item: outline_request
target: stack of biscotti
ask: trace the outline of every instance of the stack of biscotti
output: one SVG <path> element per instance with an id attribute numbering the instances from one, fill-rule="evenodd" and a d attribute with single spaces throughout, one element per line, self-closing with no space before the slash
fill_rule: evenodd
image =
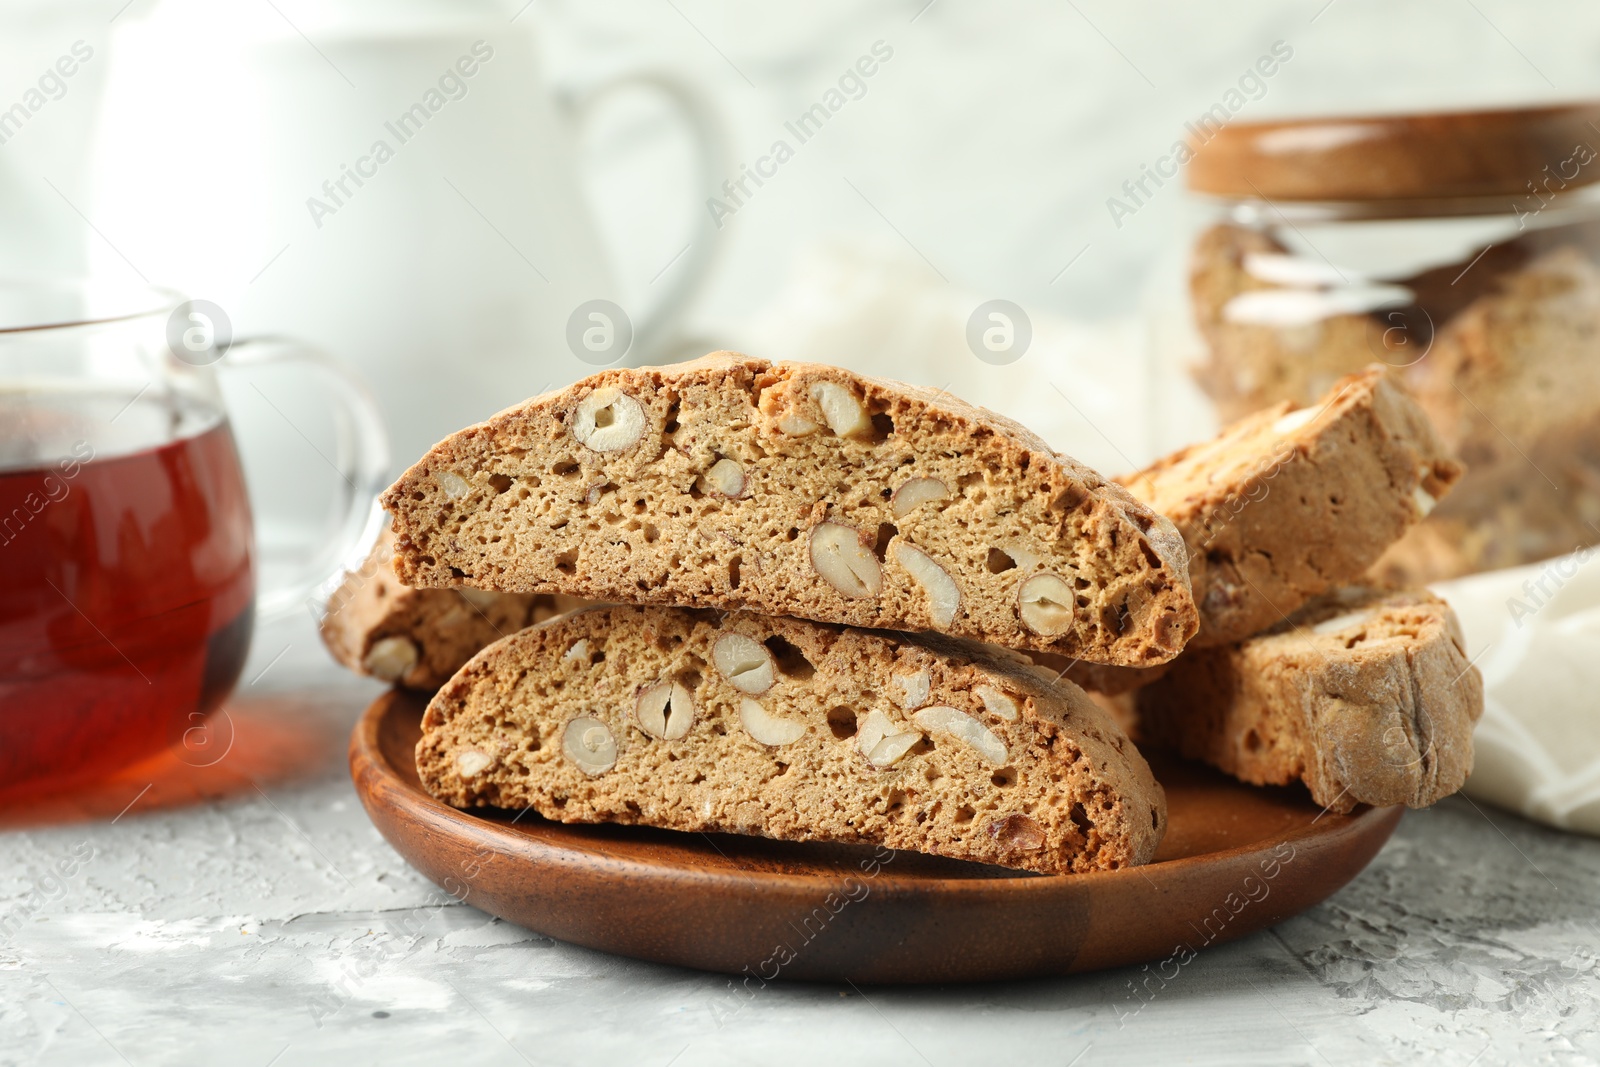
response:
<path id="1" fill-rule="evenodd" d="M 1333 311 L 1313 321 L 1286 326 L 1264 309 L 1279 295 L 1301 305 L 1324 290 L 1283 289 L 1272 266 L 1290 254 L 1270 233 L 1226 223 L 1209 229 L 1196 243 L 1190 278 L 1195 315 L 1208 352 L 1196 378 L 1230 420 L 1277 402 L 1311 403 L 1334 379 L 1379 358 L 1397 370 L 1445 443 L 1470 469 L 1451 499 L 1388 550 L 1374 573 L 1391 581 L 1428 581 L 1538 560 L 1600 541 L 1600 361 L 1593 357 L 1594 338 L 1600 331 L 1600 265 L 1579 249 L 1596 238 L 1565 228 L 1550 234 L 1536 230 L 1462 261 L 1399 282 L 1412 294 L 1414 308 L 1374 315 Z"/>
<path id="2" fill-rule="evenodd" d="M 383 496 L 395 524 L 394 572 L 409 588 L 578 597 L 632 604 L 568 613 L 493 643 L 458 670 L 429 703 L 417 760 L 425 788 L 451 805 L 532 809 L 553 820 L 620 822 L 791 839 L 873 842 L 1049 873 L 1110 869 L 1149 861 L 1166 825 L 1164 794 L 1123 730 L 1078 687 L 1007 649 L 1046 652 L 1114 667 L 1155 667 L 1176 657 L 1199 627 L 1182 537 L 1166 517 L 1006 420 L 939 394 L 812 364 L 781 364 L 723 352 L 677 367 L 610 370 L 510 409 L 441 441 Z"/>
<path id="3" fill-rule="evenodd" d="M 1471 730 L 1482 709 L 1482 680 L 1465 656 L 1460 629 L 1447 604 L 1427 592 L 1367 588 L 1361 576 L 1385 550 L 1431 511 L 1463 473 L 1418 406 L 1389 380 L 1381 366 L 1339 380 L 1313 405 L 1294 409 L 1287 401 L 1244 418 L 1213 441 L 1181 451 L 1124 480 L 1130 491 L 1174 520 L 1187 545 L 1202 626 L 1183 654 L 1156 671 L 1068 665 L 1068 675 L 1114 699 L 1141 743 L 1168 745 L 1257 785 L 1303 781 L 1319 804 L 1343 812 L 1359 803 L 1427 805 L 1459 788 L 1471 767 Z"/>

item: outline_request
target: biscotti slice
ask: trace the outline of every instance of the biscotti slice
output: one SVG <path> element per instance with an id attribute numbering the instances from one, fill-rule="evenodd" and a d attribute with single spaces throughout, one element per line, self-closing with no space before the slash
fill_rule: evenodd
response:
<path id="1" fill-rule="evenodd" d="M 744 833 L 786 840 L 871 843 L 1053 874 L 1111 869 L 1149 861 L 1167 824 L 1164 796 L 1141 755 L 1102 710 L 1071 684 L 1051 685 L 1018 659 L 951 638 L 863 631 L 797 620 L 680 608 L 612 606 L 577 612 L 522 631 L 483 650 L 439 691 L 427 708 L 416 763 L 429 793 L 456 807 L 530 808 L 553 821 L 636 823 L 678 830 Z"/>
<path id="2" fill-rule="evenodd" d="M 473 589 L 413 589 L 403 585 L 393 573 L 394 539 L 392 531 L 385 531 L 360 569 L 348 573 L 329 600 L 319 626 L 322 640 L 336 660 L 351 670 L 412 689 L 435 690 L 479 650 L 502 637 L 588 602 L 560 595 L 501 594 Z"/>
<path id="3" fill-rule="evenodd" d="M 1211 441 L 1184 449 L 1123 480 L 1135 496 L 1173 520 L 1189 548 L 1189 572 L 1202 619 L 1192 644 L 1201 647 L 1237 641 L 1278 622 L 1309 599 L 1339 584 L 1355 581 L 1410 527 L 1421 520 L 1461 476 L 1461 469 L 1434 432 L 1425 414 L 1376 365 L 1339 381 L 1317 404 L 1298 409 L 1286 401 L 1238 421 Z"/>
<path id="4" fill-rule="evenodd" d="M 1182 540 L 1169 522 L 1113 484 L 1004 419 L 940 394 L 820 365 L 773 363 L 725 352 L 671 367 L 609 370 L 501 413 L 442 441 L 386 491 L 383 504 L 396 517 L 398 575 L 411 586 L 567 593 L 598 600 L 742 609 L 849 625 L 946 633 L 1012 647 L 1048 650 L 1096 662 L 1149 666 L 1178 653 L 1197 626 Z"/>
<path id="5" fill-rule="evenodd" d="M 1189 650 L 1159 679 L 1136 693 L 1139 743 L 1167 745 L 1255 785 L 1280 785 L 1303 780 L 1316 803 L 1336 812 L 1349 812 L 1356 804 L 1427 806 L 1459 789 L 1473 766 L 1472 730 L 1483 709 L 1483 682 L 1465 654 L 1460 626 L 1446 602 L 1427 592 L 1387 592 L 1349 586 L 1317 599 L 1268 632 L 1232 646 Z"/>

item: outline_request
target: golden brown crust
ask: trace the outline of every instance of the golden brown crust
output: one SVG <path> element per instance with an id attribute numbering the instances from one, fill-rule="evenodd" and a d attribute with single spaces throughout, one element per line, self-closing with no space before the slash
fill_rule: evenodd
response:
<path id="1" fill-rule="evenodd" d="M 797 620 L 659 607 L 605 607 L 565 615 L 497 642 L 474 658 L 430 702 L 416 756 L 427 791 L 456 807 L 528 808 L 560 821 L 638 823 L 680 830 L 747 833 L 782 839 L 867 842 L 1049 873 L 1106 869 L 1148 862 L 1166 825 L 1164 797 L 1143 759 L 1107 715 L 1071 684 L 1051 685 L 1017 659 L 956 639 L 853 630 Z M 772 671 L 726 674 L 716 650 L 731 634 L 767 651 Z M 647 718 L 640 704 L 658 685 L 677 682 L 692 705 L 692 718 Z"/>
<path id="2" fill-rule="evenodd" d="M 1282 785 L 1298 779 L 1307 784 L 1316 803 L 1346 813 L 1357 804 L 1426 806 L 1459 789 L 1472 767 L 1472 730 L 1483 709 L 1483 681 L 1466 656 L 1458 622 L 1446 603 L 1428 592 L 1386 592 L 1347 586 L 1308 604 L 1285 623 L 1237 645 L 1192 650 L 1175 662 L 1164 677 L 1135 694 L 1140 742 L 1169 746 L 1255 785 Z"/>
<path id="3" fill-rule="evenodd" d="M 1240 420 L 1211 441 L 1184 449 L 1123 480 L 1132 493 L 1173 520 L 1190 551 L 1189 570 L 1202 621 L 1193 645 L 1200 647 L 1237 641 L 1276 623 L 1322 591 L 1356 579 L 1408 528 L 1420 521 L 1460 478 L 1462 471 L 1437 437 L 1422 410 L 1391 382 L 1382 366 L 1375 365 L 1339 381 L 1315 405 L 1296 409 L 1286 401 Z"/>
<path id="4" fill-rule="evenodd" d="M 609 370 L 506 411 L 440 442 L 383 496 L 398 528 L 396 570 L 410 585 L 569 593 L 591 599 L 743 609 L 859 626 L 939 631 L 1013 647 L 1037 648 L 1102 662 L 1149 665 L 1175 656 L 1198 625 L 1181 540 L 1171 524 L 1122 490 L 1001 417 L 940 394 L 816 364 L 776 364 L 728 352 L 671 367 Z M 821 576 L 816 538 L 836 538 L 820 552 L 854 555 L 866 576 L 857 587 Z M 901 511 L 895 494 L 915 477 L 935 481 L 944 496 Z M 1050 574 L 1031 588 L 1066 600 L 1059 612 L 1024 607 L 1023 581 Z M 941 611 L 929 581 L 960 600 Z M 821 400 L 841 397 L 843 414 L 824 408 Z M 726 466 L 733 482 L 715 477 Z"/>
<path id="5" fill-rule="evenodd" d="M 501 637 L 587 603 L 576 598 L 555 595 L 498 594 L 469 591 L 412 589 L 402 584 L 393 572 L 394 537 L 386 530 L 360 569 L 348 573 L 327 604 L 319 626 L 322 641 L 336 660 L 353 671 L 412 689 L 430 691 L 438 688 L 479 650 Z"/>

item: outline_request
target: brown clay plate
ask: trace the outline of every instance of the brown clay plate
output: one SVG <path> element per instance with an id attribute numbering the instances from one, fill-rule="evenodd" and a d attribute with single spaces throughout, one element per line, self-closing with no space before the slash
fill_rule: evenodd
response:
<path id="1" fill-rule="evenodd" d="M 753 977 L 881 983 L 942 983 L 1068 973 L 1164 959 L 1264 929 L 1325 899 L 1361 871 L 1391 834 L 1404 809 L 1361 807 L 1349 815 L 1322 814 L 1302 789 L 1249 788 L 1199 766 L 1173 761 L 1151 761 L 1169 801 L 1169 830 L 1154 863 L 1144 867 L 1066 877 L 1050 877 L 874 847 L 797 843 L 618 826 L 559 824 L 530 813 L 456 811 L 421 790 L 413 759 L 425 698 L 399 692 L 384 695 L 368 709 L 351 738 L 350 764 L 357 791 L 376 826 L 401 855 L 449 894 L 494 915 L 558 939 L 643 959 Z"/>

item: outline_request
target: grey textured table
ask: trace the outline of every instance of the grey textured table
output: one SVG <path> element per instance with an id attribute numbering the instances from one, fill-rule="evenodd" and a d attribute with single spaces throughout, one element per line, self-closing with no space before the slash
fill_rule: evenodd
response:
<path id="1" fill-rule="evenodd" d="M 1600 842 L 1555 833 L 1458 798 L 1408 817 L 1371 867 L 1324 905 L 1253 938 L 1203 951 L 1168 982 L 1139 968 L 1031 983 L 904 990 L 774 985 L 748 997 L 719 976 L 630 961 L 554 942 L 451 901 L 403 863 L 367 822 L 344 770 L 347 732 L 378 686 L 346 676 L 327 661 L 308 622 L 296 619 L 262 630 L 242 687 L 203 745 L 89 795 L 0 816 L 0 1063 L 230 1063 L 715 1064 L 1202 1063 L 1600 1063 Z"/>

